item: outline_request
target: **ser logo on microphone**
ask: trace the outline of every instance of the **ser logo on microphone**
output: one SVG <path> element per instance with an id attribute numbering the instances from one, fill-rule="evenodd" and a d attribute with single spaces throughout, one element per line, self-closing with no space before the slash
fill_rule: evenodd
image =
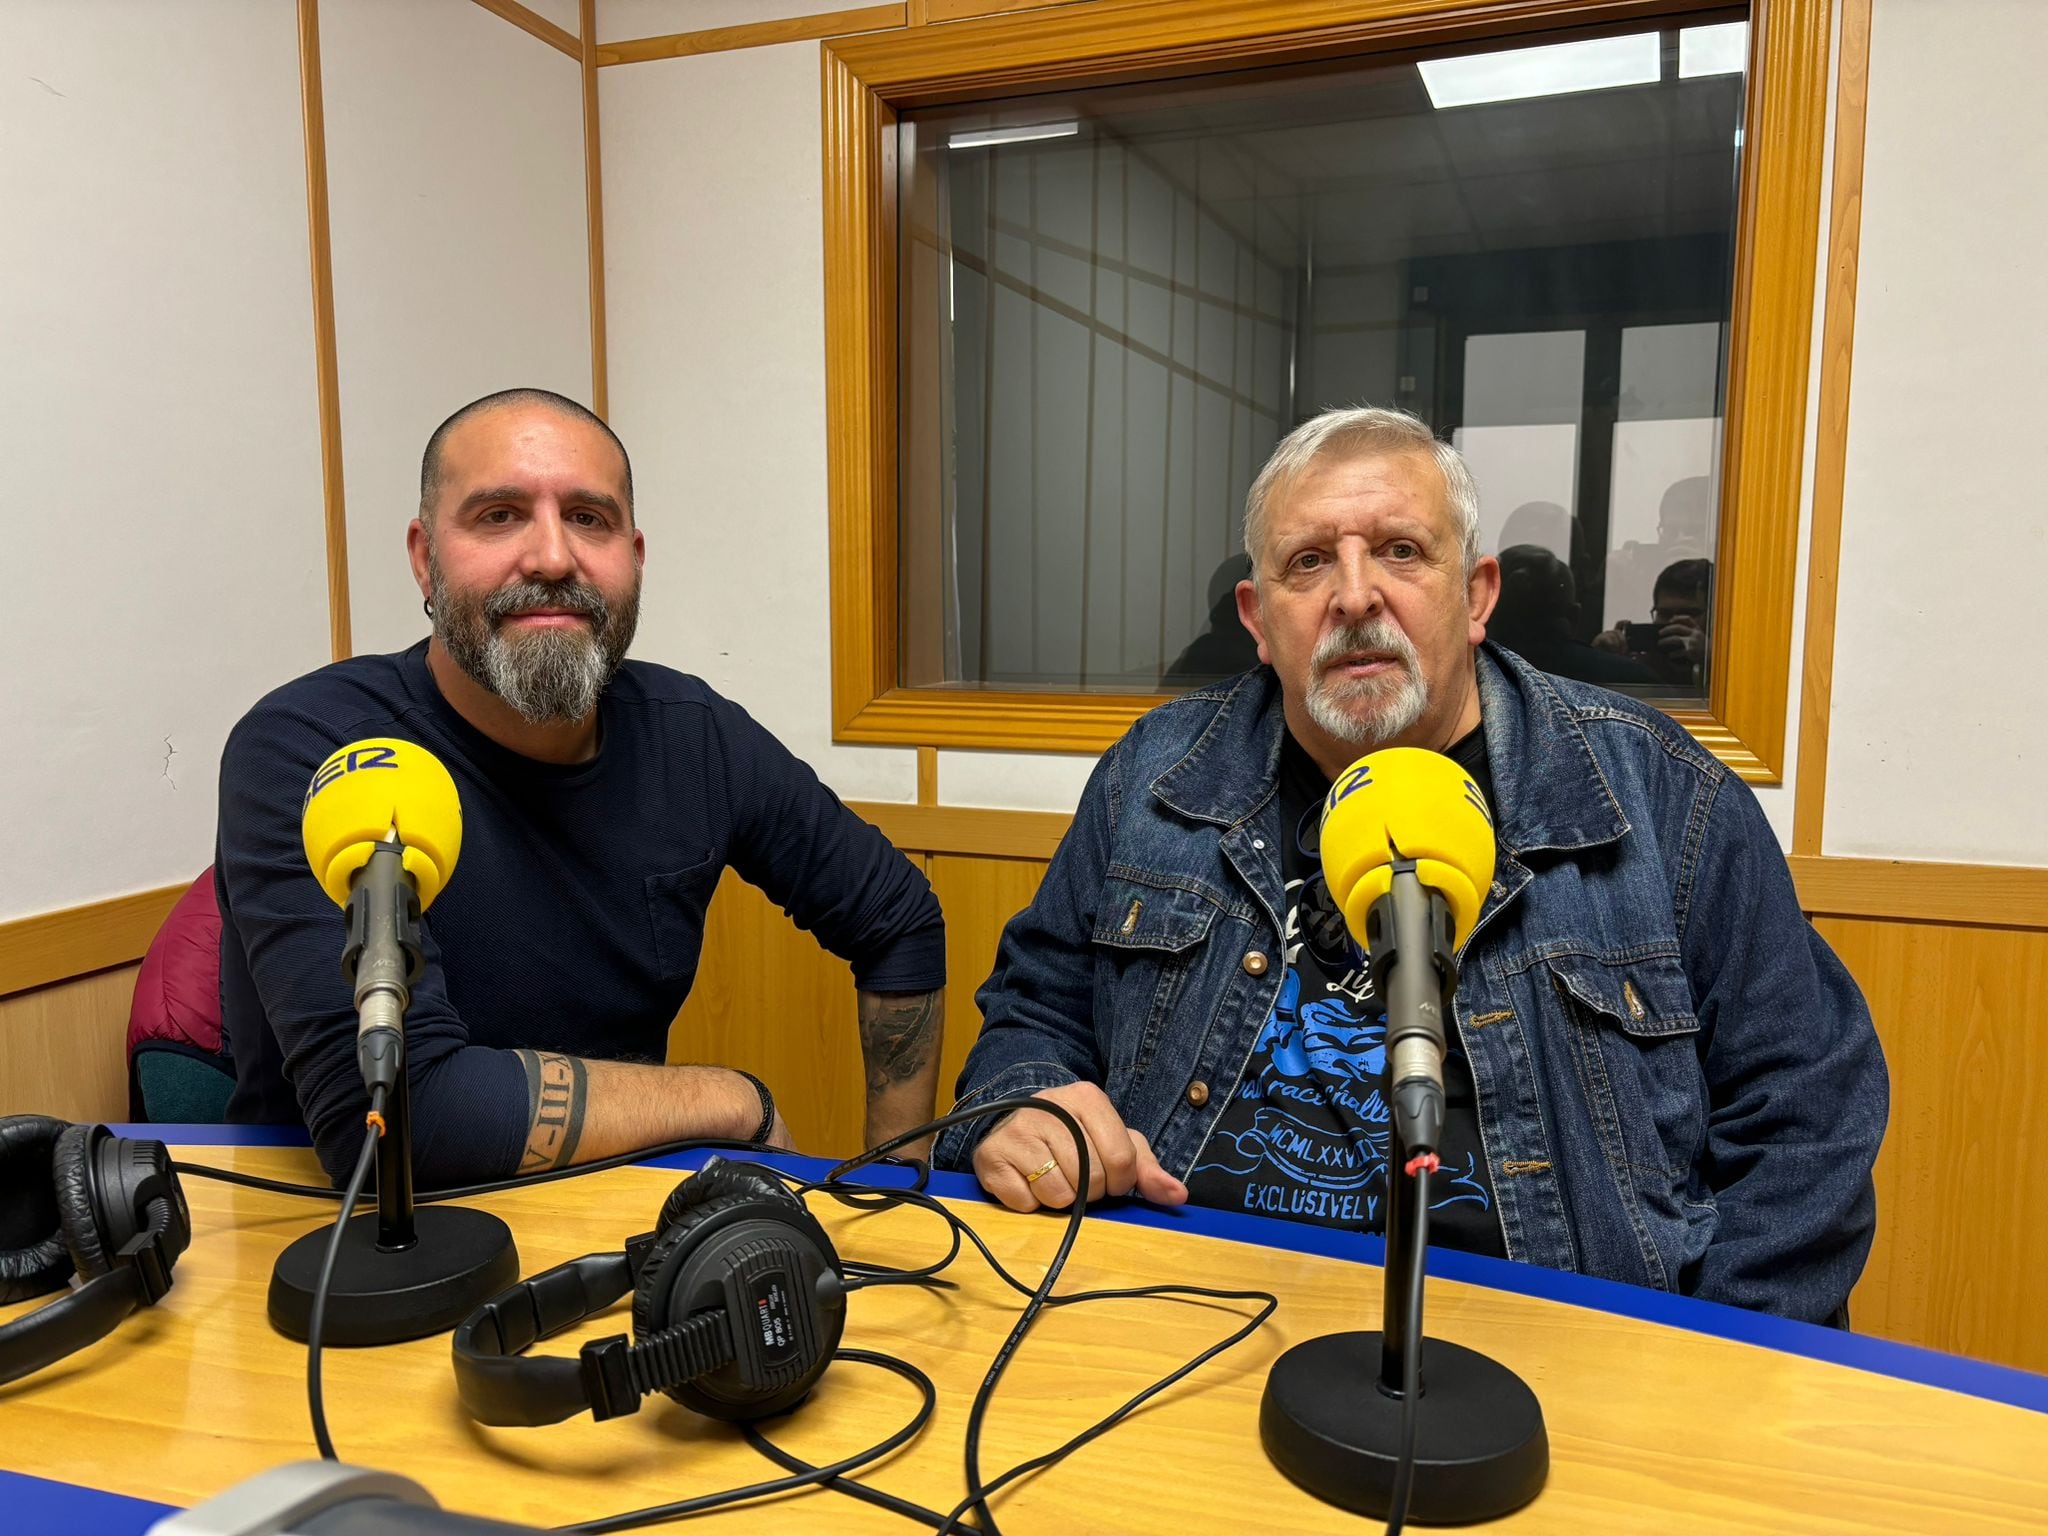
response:
<path id="1" fill-rule="evenodd" d="M 1345 771 L 1333 785 L 1326 800 L 1325 812 L 1332 810 L 1343 800 L 1356 791 L 1371 786 L 1371 763 L 1362 760 Z"/>
<path id="2" fill-rule="evenodd" d="M 1476 809 L 1489 828 L 1493 826 L 1493 819 L 1484 797 L 1474 782 L 1467 778 L 1464 787 L 1465 800 Z"/>
<path id="3" fill-rule="evenodd" d="M 387 745 L 359 747 L 338 752 L 321 765 L 310 783 L 302 805 L 302 811 L 320 791 L 348 773 L 368 769 L 398 769 L 396 748 Z"/>

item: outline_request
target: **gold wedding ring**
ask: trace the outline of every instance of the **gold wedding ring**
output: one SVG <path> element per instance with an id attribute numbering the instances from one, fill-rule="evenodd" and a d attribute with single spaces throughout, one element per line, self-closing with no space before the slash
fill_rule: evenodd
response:
<path id="1" fill-rule="evenodd" d="M 1055 1170 L 1058 1166 L 1056 1158 L 1049 1158 L 1045 1163 L 1025 1175 L 1027 1184 L 1034 1184 L 1040 1179 Z"/>

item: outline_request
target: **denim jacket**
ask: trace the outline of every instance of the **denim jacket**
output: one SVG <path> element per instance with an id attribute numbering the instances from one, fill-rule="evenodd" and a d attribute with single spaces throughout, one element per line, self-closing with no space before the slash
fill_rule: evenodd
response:
<path id="1" fill-rule="evenodd" d="M 1862 993 L 1804 916 L 1777 841 L 1749 789 L 1670 719 L 1623 696 L 1547 674 L 1488 644 L 1476 658 L 1499 841 L 1495 880 L 1463 955 L 1453 1014 L 1474 1078 L 1479 1122 L 1509 1257 L 1813 1321 L 1838 1316 L 1868 1254 L 1876 1216 L 1871 1171 L 1888 1115 L 1888 1076 Z M 976 997 L 986 1021 L 958 1082 L 961 1106 L 1084 1080 L 1099 1083 L 1172 1174 L 1185 1178 L 1231 1098 L 1284 978 L 1281 830 L 1276 783 L 1284 720 L 1277 678 L 1262 668 L 1147 713 L 1099 763 L 1034 901 L 1006 926 L 993 974 Z M 967 1168 L 985 1125 L 949 1129 L 937 1145 L 942 1165 Z"/>

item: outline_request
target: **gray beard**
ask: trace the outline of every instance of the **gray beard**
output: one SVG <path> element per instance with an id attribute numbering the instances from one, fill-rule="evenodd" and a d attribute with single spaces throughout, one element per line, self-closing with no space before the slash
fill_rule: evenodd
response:
<path id="1" fill-rule="evenodd" d="M 1374 750 L 1404 733 L 1419 721 L 1428 707 L 1429 696 L 1414 646 L 1391 620 L 1365 620 L 1331 633 L 1319 643 L 1311 659 L 1303 705 L 1317 728 L 1350 746 Z M 1377 679 L 1334 678 L 1325 669 L 1339 656 L 1361 650 L 1383 651 L 1398 656 L 1403 666 L 1396 674 Z"/>
<path id="2" fill-rule="evenodd" d="M 595 587 L 579 583 L 523 582 L 480 599 L 455 599 L 430 551 L 435 632 L 450 655 L 470 678 L 501 699 L 526 721 L 538 725 L 572 724 L 588 718 L 623 660 L 637 628 L 638 588 L 615 611 Z M 590 627 L 553 628 L 527 634 L 507 633 L 500 622 L 509 614 L 545 605 L 580 613 L 591 619 Z"/>

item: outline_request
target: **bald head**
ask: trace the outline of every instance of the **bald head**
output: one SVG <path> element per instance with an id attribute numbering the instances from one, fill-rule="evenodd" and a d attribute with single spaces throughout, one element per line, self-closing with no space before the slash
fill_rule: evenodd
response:
<path id="1" fill-rule="evenodd" d="M 422 458 L 419 518 L 431 530 L 436 505 L 442 486 L 443 463 L 448 440 L 465 423 L 486 413 L 507 409 L 539 408 L 596 429 L 609 441 L 621 460 L 625 508 L 630 521 L 633 511 L 633 486 L 630 459 L 620 439 L 602 419 L 581 404 L 565 396 L 539 388 L 523 387 L 496 392 L 464 405 L 440 424 L 429 438 Z"/>

